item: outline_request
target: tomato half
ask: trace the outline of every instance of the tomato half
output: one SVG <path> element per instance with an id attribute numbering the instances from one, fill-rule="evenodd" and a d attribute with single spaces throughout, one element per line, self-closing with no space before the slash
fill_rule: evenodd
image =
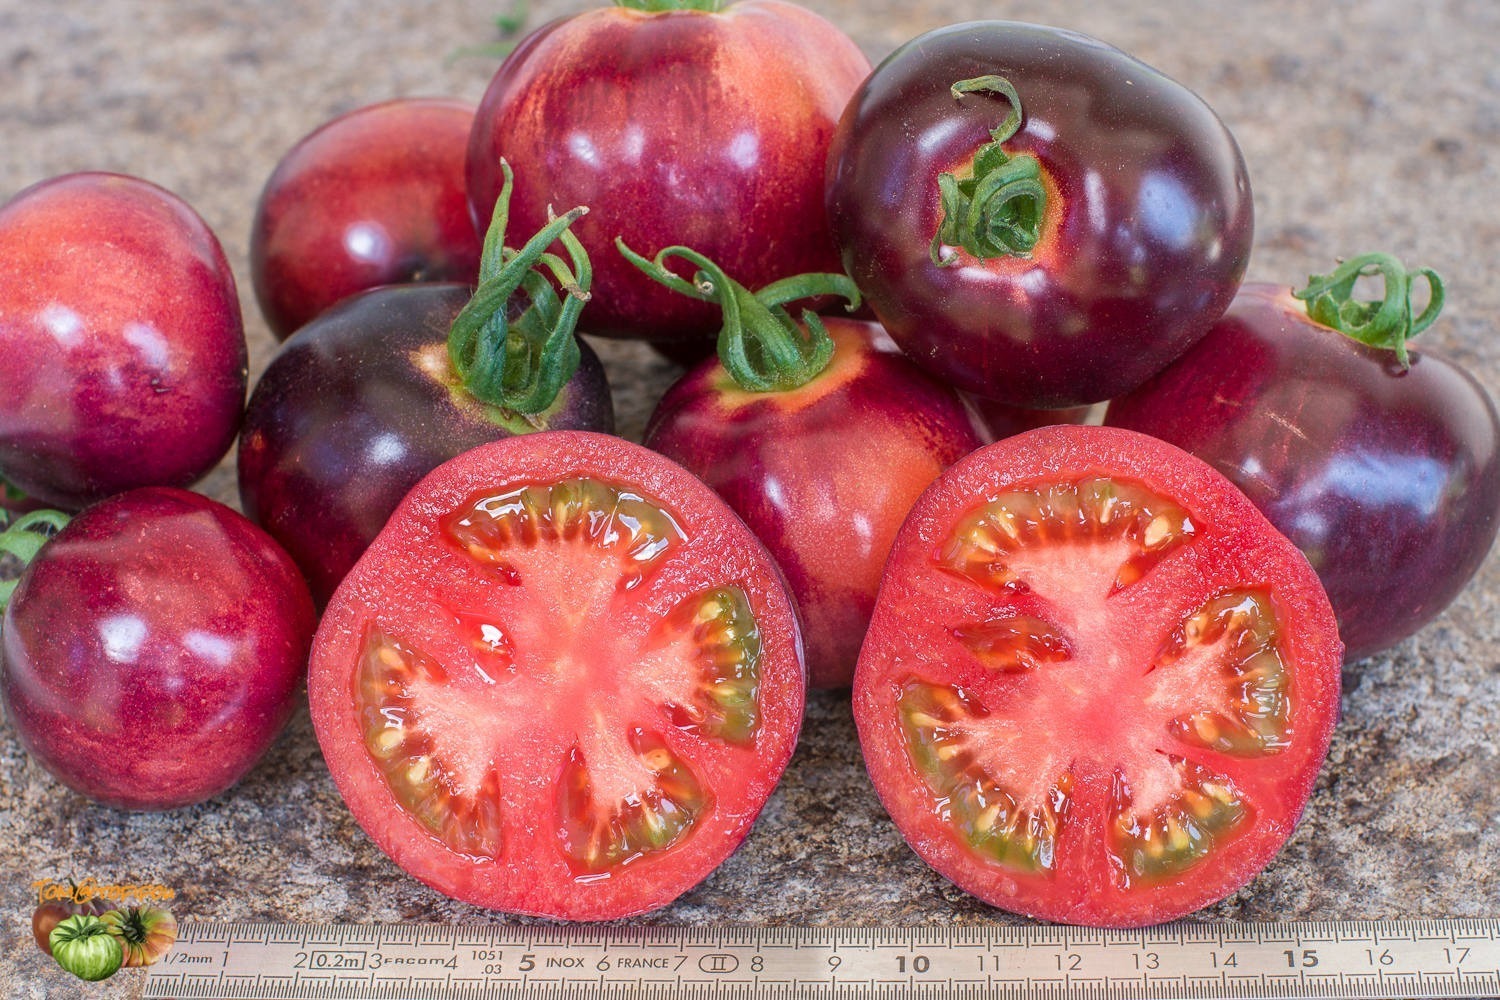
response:
<path id="1" fill-rule="evenodd" d="M 1104 926 L 1142 925 L 1172 919 L 1216 901 L 1253 878 L 1291 834 L 1326 754 L 1339 705 L 1341 647 L 1330 605 L 1307 561 L 1226 479 L 1183 451 L 1146 436 L 1110 428 L 1061 426 L 1036 430 L 983 448 L 949 469 L 919 500 L 895 543 L 855 678 L 854 711 L 867 764 L 880 797 L 910 845 L 936 870 L 992 905 L 1048 920 Z"/>
<path id="2" fill-rule="evenodd" d="M 570 919 L 609 919 L 661 907 L 704 878 L 738 846 L 791 758 L 803 712 L 805 673 L 794 611 L 769 554 L 731 510 L 698 480 L 660 455 L 608 435 L 559 430 L 484 445 L 439 467 L 413 490 L 333 596 L 315 642 L 308 686 L 313 722 L 335 781 L 359 823 L 398 865 L 443 893 L 481 906 Z"/>

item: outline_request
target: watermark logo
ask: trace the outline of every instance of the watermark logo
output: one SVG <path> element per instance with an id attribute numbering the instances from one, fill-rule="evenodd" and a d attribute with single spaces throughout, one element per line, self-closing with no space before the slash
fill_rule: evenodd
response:
<path id="1" fill-rule="evenodd" d="M 172 888 L 152 883 L 105 884 L 93 879 L 59 881 L 48 878 L 31 883 L 39 901 L 32 918 L 33 935 L 39 947 L 55 959 L 60 967 L 84 980 L 99 981 L 111 977 L 121 968 L 150 966 L 160 960 L 177 940 L 177 922 L 165 904 L 177 896 Z"/>

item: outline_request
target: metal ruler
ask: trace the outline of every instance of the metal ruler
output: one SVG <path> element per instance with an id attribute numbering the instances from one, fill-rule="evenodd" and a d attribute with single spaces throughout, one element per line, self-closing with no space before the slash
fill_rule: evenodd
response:
<path id="1" fill-rule="evenodd" d="M 1150 998 L 1369 998 L 1500 997 L 1500 919 L 1212 924 L 1182 923 L 1120 933 L 1062 926 L 848 927 L 693 927 L 336 925 L 183 923 L 177 944 L 149 974 L 144 998 L 257 998 L 369 1000 L 583 1000 L 589 998 L 660 1000 L 749 1000 L 763 998 L 880 998 L 884 1000 L 1051 1000 L 1146 1000 Z"/>

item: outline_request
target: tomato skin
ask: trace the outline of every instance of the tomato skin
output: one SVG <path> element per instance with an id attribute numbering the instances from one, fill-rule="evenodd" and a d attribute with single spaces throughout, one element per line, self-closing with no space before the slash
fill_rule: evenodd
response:
<path id="1" fill-rule="evenodd" d="M 468 208 L 463 168 L 475 107 L 452 98 L 397 99 L 360 108 L 327 122 L 295 144 L 278 163 L 260 195 L 251 232 L 250 260 L 256 297 L 273 335 L 282 341 L 315 316 L 353 293 L 381 285 L 418 281 L 475 281 L 482 242 Z"/>
<path id="2" fill-rule="evenodd" d="M 249 771 L 281 731 L 297 702 L 315 621 L 314 606 L 294 565 L 269 537 L 232 509 L 195 493 L 167 488 L 142 488 L 96 504 L 75 517 L 30 563 L 6 610 L 0 641 L 0 687 L 12 726 L 32 757 L 63 783 L 100 804 L 122 809 L 162 810 L 203 801 L 227 789 Z"/>
<path id="3" fill-rule="evenodd" d="M 1311 560 L 1333 604 L 1350 661 L 1378 652 L 1412 635 L 1446 608 L 1478 570 L 1500 527 L 1500 425 L 1493 401 L 1470 374 L 1439 356 L 1412 351 L 1410 370 L 1401 371 L 1391 351 L 1365 346 L 1308 318 L 1305 307 L 1281 285 L 1245 285 L 1224 318 L 1187 354 L 1140 389 L 1109 404 L 1105 422 L 1166 439 L 1205 460 L 1234 482 Z"/>
<path id="4" fill-rule="evenodd" d="M 210 470 L 234 442 L 245 397 L 247 351 L 233 274 L 216 237 L 198 214 L 177 196 L 149 182 L 118 174 L 90 172 L 64 175 L 31 185 L 0 207 L 0 270 L 9 275 L 0 293 L 0 473 L 31 498 L 68 511 L 140 485 L 186 486 Z"/>
<path id="5" fill-rule="evenodd" d="M 1247 883 L 1267 865 L 1291 833 L 1317 779 L 1339 712 L 1341 646 L 1330 606 L 1307 562 L 1226 479 L 1193 457 L 1153 438 L 1112 428 L 1055 426 L 1024 433 L 982 448 L 956 463 L 921 496 L 895 542 L 855 678 L 853 708 L 866 763 L 877 792 L 908 843 L 935 870 L 991 905 L 1049 921 L 1099 926 L 1140 926 L 1172 920 L 1218 900 Z M 1177 559 L 1166 559 L 1131 589 L 1115 596 L 1119 662 L 1134 663 L 1161 647 L 1167 624 L 1181 621 L 1218 587 L 1249 582 L 1271 586 L 1288 660 L 1296 666 L 1292 726 L 1298 737 L 1286 750 L 1262 761 L 1233 762 L 1207 751 L 1197 753 L 1250 790 L 1256 812 L 1254 824 L 1185 873 L 1139 887 L 1124 884 L 1113 860 L 1094 848 L 1105 835 L 1112 771 L 1104 764 L 1115 750 L 1107 745 L 1075 775 L 1073 834 L 1060 840 L 1058 871 L 1051 877 L 1018 873 L 983 860 L 939 818 L 931 791 L 908 754 L 894 704 L 896 687 L 907 672 L 937 671 L 944 677 L 982 688 L 982 668 L 951 664 L 953 615 L 982 615 L 993 606 L 990 595 L 934 565 L 933 554 L 968 510 L 1012 488 L 1091 474 L 1139 482 L 1186 506 L 1200 534 Z M 1131 733 L 1130 723 L 1112 720 L 1099 725 Z M 1102 682 L 1119 666 L 1099 664 Z M 1100 600 L 1095 595 L 1073 595 L 1080 605 Z M 1110 704 L 1106 710 L 1116 717 L 1126 708 Z"/>
<path id="6" fill-rule="evenodd" d="M 849 685 L 890 543 L 917 496 L 940 471 L 982 443 L 958 395 L 906 361 L 878 325 L 827 317 L 824 323 L 836 344 L 830 366 L 800 389 L 774 393 L 748 393 L 737 387 L 716 358 L 695 368 L 667 390 L 646 428 L 645 444 L 675 460 L 710 484 L 766 543 L 786 577 L 803 622 L 811 686 L 823 689 Z"/>
<path id="7" fill-rule="evenodd" d="M 240 497 L 245 512 L 281 543 L 307 576 L 318 604 L 323 605 L 406 493 L 429 470 L 469 448 L 502 437 L 547 428 L 613 431 L 613 413 L 609 388 L 597 356 L 582 340 L 580 367 L 550 409 L 528 418 L 480 403 L 460 386 L 447 356 L 446 337 L 454 318 L 470 299 L 473 290 L 460 284 L 437 283 L 374 289 L 342 303 L 311 322 L 289 340 L 256 385 L 248 406 L 237 460 Z"/>
<path id="8" fill-rule="evenodd" d="M 660 340 L 710 340 L 720 321 L 717 309 L 672 293 L 639 274 L 614 248 L 615 237 L 648 256 L 669 245 L 685 244 L 708 256 L 750 289 L 793 274 L 838 270 L 823 208 L 823 171 L 829 139 L 847 101 L 870 67 L 860 50 L 837 28 L 800 6 L 775 0 L 744 0 L 716 13 L 685 11 L 650 13 L 610 6 L 552 22 L 529 36 L 501 66 L 480 104 L 467 158 L 469 196 L 476 219 L 488 219 L 501 187 L 499 160 L 503 155 L 516 171 L 511 224 L 517 231 L 534 232 L 547 223 L 547 210 L 587 204 L 592 212 L 572 227 L 596 268 L 594 294 L 581 323 L 593 333 Z"/>
<path id="9" fill-rule="evenodd" d="M 892 53 L 865 82 L 842 117 L 830 151 L 827 209 L 844 265 L 896 342 L 922 367 L 961 389 L 1021 407 L 1056 408 L 1095 403 L 1134 388 L 1190 346 L 1227 307 L 1246 268 L 1253 230 L 1251 190 L 1243 158 L 1229 131 L 1195 94 L 1146 65 L 1090 37 L 1042 26 L 986 20 L 931 30 Z M 1029 258 L 963 259 L 952 266 L 937 267 L 928 256 L 940 219 L 938 175 L 963 167 L 1010 111 L 1008 101 L 982 94 L 953 99 L 951 84 L 991 73 L 1006 77 L 1020 94 L 1024 124 L 1004 149 L 1037 156 L 1049 187 L 1048 224 Z"/>
<path id="10" fill-rule="evenodd" d="M 440 892 L 489 909 L 572 920 L 605 920 L 641 913 L 664 906 L 707 876 L 740 844 L 776 784 L 794 750 L 804 709 L 805 671 L 795 612 L 766 549 L 707 486 L 661 455 L 612 436 L 580 431 L 546 431 L 482 445 L 438 467 L 411 491 L 331 600 L 313 645 L 308 697 L 316 733 L 335 782 L 357 821 L 398 866 Z M 667 611 L 663 603 L 682 590 L 730 581 L 743 589 L 762 633 L 762 710 L 763 723 L 752 748 L 706 748 L 691 762 L 701 770 L 716 802 L 691 837 L 662 856 L 641 858 L 600 878 L 578 879 L 560 855 L 548 810 L 556 795 L 562 761 L 543 758 L 529 773 L 512 775 L 500 784 L 507 821 L 507 851 L 494 860 L 457 854 L 397 805 L 367 749 L 350 687 L 367 627 L 373 623 L 462 656 L 463 647 L 432 613 L 435 601 L 448 599 L 478 573 L 442 536 L 438 521 L 479 492 L 579 475 L 621 483 L 668 504 L 689 536 L 679 559 L 661 573 L 661 588 L 642 587 L 643 601 L 627 613 L 631 620 L 652 620 Z M 549 720 L 569 707 L 552 705 L 511 721 L 506 741 L 550 748 Z"/>

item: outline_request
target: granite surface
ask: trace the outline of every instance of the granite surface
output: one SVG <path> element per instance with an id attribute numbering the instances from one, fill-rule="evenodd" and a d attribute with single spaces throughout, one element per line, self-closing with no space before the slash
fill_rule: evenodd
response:
<path id="1" fill-rule="evenodd" d="M 1250 278 L 1291 282 L 1341 256 L 1381 247 L 1447 275 L 1450 307 L 1422 346 L 1457 359 L 1493 390 L 1500 389 L 1500 283 L 1493 272 L 1500 241 L 1500 5 L 1488 0 L 1443 0 L 1418 7 L 1395 0 L 1251 0 L 1231 6 L 1198 0 L 1015 0 L 1011 3 L 808 0 L 878 58 L 912 35 L 947 22 L 1000 15 L 1084 29 L 1134 53 L 1199 91 L 1234 130 L 1250 165 L 1258 224 Z M 227 4 L 196 0 L 0 0 L 0 198 L 50 174 L 100 168 L 142 175 L 183 195 L 218 231 L 239 277 L 256 375 L 274 349 L 249 292 L 245 252 L 255 197 L 277 159 L 296 139 L 332 115 L 391 96 L 449 94 L 478 100 L 497 60 L 459 51 L 494 38 L 495 5 L 466 0 L 424 4 L 383 0 Z M 1401 647 L 1345 669 L 1344 716 L 1306 819 L 1272 866 L 1245 889 L 1200 915 L 1202 920 L 1500 916 L 1500 561 L 1493 557 L 1450 611 Z M 174 886 L 181 918 L 486 922 L 502 918 L 443 899 L 393 867 L 353 822 L 331 783 L 303 712 L 246 782 L 208 804 L 164 815 L 128 815 L 95 806 L 55 784 L 0 725 L 0 996 L 65 997 L 74 987 L 29 942 L 33 879 L 73 876 Z M 813 697 L 800 751 L 748 842 L 719 872 L 650 922 L 961 923 L 1012 919 L 973 900 L 928 870 L 904 845 L 868 787 L 844 696 Z M 604 343 L 623 434 L 638 435 L 651 404 L 677 371 L 639 346 Z M 124 973 L 85 996 L 135 995 L 143 977 Z M 232 474 L 222 467 L 200 488 L 231 499 Z M 535 2 L 532 24 L 583 4 Z"/>

